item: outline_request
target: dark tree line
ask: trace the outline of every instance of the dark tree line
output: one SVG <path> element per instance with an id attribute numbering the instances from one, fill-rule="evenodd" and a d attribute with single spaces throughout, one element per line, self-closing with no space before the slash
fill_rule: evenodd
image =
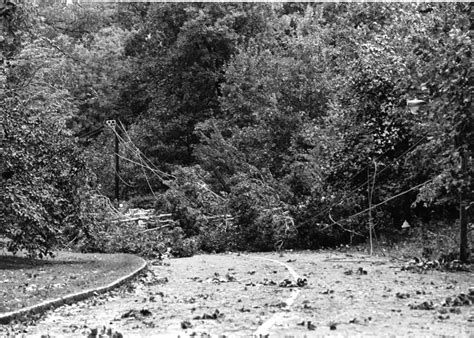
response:
<path id="1" fill-rule="evenodd" d="M 27 241 L 49 250 L 55 241 L 26 239 L 31 227 L 40 238 L 69 238 L 93 232 L 94 225 L 85 207 L 99 195 L 113 196 L 112 133 L 103 127 L 106 120 L 120 120 L 121 150 L 121 198 L 136 207 L 151 207 L 174 214 L 184 237 L 208 251 L 233 249 L 264 250 L 287 247 L 308 248 L 364 241 L 369 237 L 368 207 L 378 205 L 371 212 L 375 237 L 397 237 L 404 220 L 421 230 L 455 222 L 460 210 L 460 197 L 468 211 L 472 198 L 472 155 L 473 137 L 470 18 L 471 3 L 415 4 L 286 3 L 282 4 L 222 3 L 140 3 L 72 5 L 39 1 L 36 5 L 3 3 L 0 45 L 3 61 L 1 80 L 4 136 L 3 201 L 4 224 L 0 233 L 21 249 Z M 407 100 L 422 100 L 425 104 L 415 112 L 407 108 Z"/>

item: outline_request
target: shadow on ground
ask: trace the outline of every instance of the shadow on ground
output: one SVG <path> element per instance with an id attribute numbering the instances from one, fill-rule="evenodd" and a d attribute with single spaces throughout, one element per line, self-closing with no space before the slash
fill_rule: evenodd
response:
<path id="1" fill-rule="evenodd" d="M 17 256 L 7 255 L 0 255 L 0 270 L 11 270 L 32 269 L 40 266 L 51 265 L 63 265 L 84 264 L 91 263 L 94 261 L 76 260 L 59 260 L 37 259 Z"/>

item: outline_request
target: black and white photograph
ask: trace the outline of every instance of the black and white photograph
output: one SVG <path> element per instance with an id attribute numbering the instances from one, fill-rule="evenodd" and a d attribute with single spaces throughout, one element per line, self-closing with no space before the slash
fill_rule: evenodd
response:
<path id="1" fill-rule="evenodd" d="M 390 1 L 238 1 L 0 0 L 0 337 L 85 337 L 89 338 L 160 337 L 233 338 L 322 337 L 474 337 L 474 111 L 471 105 L 474 90 L 472 46 L 474 5 L 470 2 Z"/>

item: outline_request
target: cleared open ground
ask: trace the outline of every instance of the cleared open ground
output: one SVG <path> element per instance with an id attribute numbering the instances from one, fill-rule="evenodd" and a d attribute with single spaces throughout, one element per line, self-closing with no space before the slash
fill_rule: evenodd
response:
<path id="1" fill-rule="evenodd" d="M 326 252 L 286 253 L 282 258 L 278 254 L 226 255 L 200 255 L 188 258 L 170 260 L 170 265 L 151 265 L 150 271 L 127 287 L 71 306 L 62 307 L 48 313 L 33 325 L 15 328 L 25 330 L 28 335 L 79 336 L 86 334 L 91 329 L 105 326 L 128 336 L 170 336 L 198 334 L 237 336 L 249 336 L 276 314 L 277 321 L 267 329 L 275 336 L 292 335 L 357 335 L 466 336 L 474 334 L 473 306 L 445 307 L 440 306 L 447 298 L 466 292 L 473 282 L 472 274 L 462 272 L 452 273 L 433 271 L 421 274 L 400 270 L 404 262 L 355 254 Z M 306 278 L 309 284 L 301 288 L 279 286 L 280 281 L 293 278 L 284 266 L 262 258 L 277 260 L 291 266 L 301 278 Z M 409 307 L 426 301 L 433 302 L 434 310 L 414 310 Z M 296 288 L 300 291 L 294 303 L 290 307 L 285 302 Z M 10 328 L 3 326 L 4 333 Z"/>

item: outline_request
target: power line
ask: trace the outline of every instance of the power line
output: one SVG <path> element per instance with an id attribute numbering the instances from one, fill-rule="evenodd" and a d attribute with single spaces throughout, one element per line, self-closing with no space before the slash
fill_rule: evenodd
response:
<path id="1" fill-rule="evenodd" d="M 128 134 L 122 125 L 123 130 L 130 142 L 128 142 L 121 137 L 113 127 L 112 130 L 115 134 L 121 143 L 131 151 L 139 159 L 140 163 L 137 162 L 125 157 L 118 154 L 118 158 L 119 157 L 127 161 L 139 166 L 142 170 L 144 174 L 149 188 L 156 199 L 158 198 L 154 192 L 152 188 L 147 175 L 146 174 L 145 169 L 147 169 L 154 173 L 160 180 L 163 184 L 169 187 L 170 186 L 163 176 L 167 176 L 170 178 L 175 179 L 175 177 L 160 170 L 143 154 L 133 142 Z M 192 204 L 189 198 L 182 192 L 177 189 L 176 188 L 176 192 L 182 197 Z M 148 163 L 142 158 L 144 157 L 150 162 Z M 150 164 L 155 168 L 157 169 L 151 168 Z"/>
<path id="2" fill-rule="evenodd" d="M 339 225 L 339 223 L 338 222 L 341 222 L 349 220 L 352 218 L 360 215 L 376 208 L 377 207 L 387 203 L 392 200 L 405 194 L 411 191 L 419 188 L 423 186 L 432 181 L 433 181 L 434 178 L 431 179 L 426 181 L 411 188 L 389 198 L 380 203 L 376 204 L 369 208 L 363 210 L 354 214 L 337 222 L 333 220 L 331 216 L 331 220 L 334 223 L 332 223 L 325 226 L 324 228 L 317 230 L 317 232 L 321 232 L 330 227 L 334 225 Z"/>
<path id="3" fill-rule="evenodd" d="M 341 197 L 338 201 L 333 203 L 329 206 L 325 208 L 315 216 L 315 218 L 325 213 L 330 210 L 335 206 L 340 203 L 348 196 L 354 193 L 367 184 L 367 182 L 363 181 L 365 182 L 348 192 L 345 192 L 343 197 Z M 406 151 L 388 164 L 374 176 L 374 178 L 379 175 L 401 158 L 406 155 L 410 152 L 424 139 L 428 136 L 428 132 L 419 139 L 419 140 Z M 363 171 L 361 170 L 345 182 L 347 183 L 351 181 L 358 175 Z M 381 155 L 377 157 L 376 161 L 388 152 L 388 150 Z M 367 169 L 370 164 L 368 164 L 363 170 Z"/>
<path id="4" fill-rule="evenodd" d="M 103 126 L 100 127 L 91 131 L 85 132 L 85 133 L 81 135 L 77 135 L 74 137 L 83 138 L 93 136 L 95 134 L 101 131 L 105 127 Z"/>
<path id="5" fill-rule="evenodd" d="M 143 161 L 142 164 L 144 166 L 155 173 L 165 185 L 166 178 L 175 178 L 174 176 L 164 172 L 159 169 L 148 159 L 149 164 L 145 159 L 144 161 L 142 157 L 146 157 L 131 140 L 127 133 L 125 129 L 123 129 L 124 133 L 127 135 L 130 140 L 130 142 L 128 142 L 122 138 L 116 130 L 113 130 L 113 131 L 123 145 L 127 148 L 141 161 Z M 150 167 L 153 166 L 154 168 Z"/>
<path id="6" fill-rule="evenodd" d="M 145 160 L 145 164 L 150 165 L 156 170 L 162 174 L 163 175 L 174 179 L 176 178 L 172 175 L 162 171 L 144 154 L 140 151 L 138 147 L 134 144 L 125 128 L 120 120 L 118 120 L 120 126 L 124 133 L 127 137 L 129 141 L 130 142 L 125 142 L 128 144 L 132 144 L 137 155 L 144 158 Z M 124 142 L 126 141 L 122 139 Z"/>
<path id="7" fill-rule="evenodd" d="M 407 193 L 411 191 L 419 188 L 425 185 L 433 180 L 435 178 L 433 178 L 426 181 L 411 188 L 391 197 L 385 200 L 384 201 L 374 205 L 371 207 L 361 211 L 346 218 L 339 221 L 345 221 L 369 211 L 390 201 Z"/>
<path id="8" fill-rule="evenodd" d="M 135 185 L 133 185 L 125 181 L 119 173 L 115 170 L 114 169 L 116 176 L 117 174 L 117 176 L 126 186 L 134 188 L 135 187 L 137 186 Z"/>

